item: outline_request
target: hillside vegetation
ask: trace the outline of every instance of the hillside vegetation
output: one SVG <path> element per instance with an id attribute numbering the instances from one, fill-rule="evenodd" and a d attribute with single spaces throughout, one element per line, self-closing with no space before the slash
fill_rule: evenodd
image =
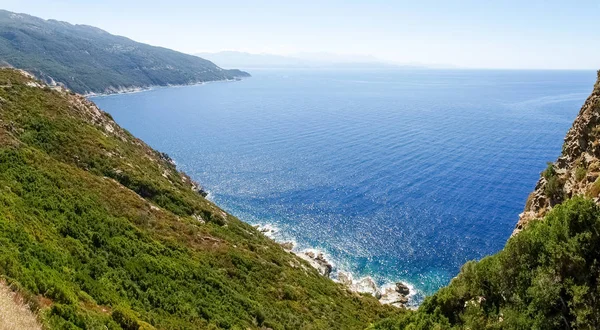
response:
<path id="1" fill-rule="evenodd" d="M 223 211 L 202 197 L 200 188 L 186 175 L 177 171 L 169 157 L 152 149 L 120 127 L 106 114 L 85 98 L 64 90 L 51 89 L 15 70 L 3 69 L 0 73 L 0 277 L 23 295 L 46 327 L 54 329 L 196 329 L 209 328 L 254 329 L 364 329 L 372 322 L 398 312 L 395 308 L 381 305 L 375 298 L 356 294 L 320 275 L 306 263 L 248 225 Z"/>
<path id="2" fill-rule="evenodd" d="M 58 82 L 78 93 L 108 93 L 130 88 L 189 84 L 202 82 L 232 79 L 250 76 L 245 72 L 238 70 L 224 70 L 208 60 L 167 49 L 139 43 L 124 37 L 116 36 L 97 28 L 84 25 L 74 25 L 54 20 L 46 20 L 24 14 L 20 14 L 0 10 L 0 65 L 16 67 L 32 73 L 47 83 Z"/>

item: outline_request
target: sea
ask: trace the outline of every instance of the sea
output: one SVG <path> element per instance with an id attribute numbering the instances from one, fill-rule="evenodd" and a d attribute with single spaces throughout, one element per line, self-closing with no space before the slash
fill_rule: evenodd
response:
<path id="1" fill-rule="evenodd" d="M 200 183 L 209 193 L 208 198 L 243 221 L 269 229 L 268 234 L 280 242 L 293 242 L 295 251 L 312 249 L 322 252 L 333 265 L 333 278 L 338 271 L 350 273 L 356 279 L 369 276 L 380 285 L 400 281 L 408 283 L 416 294 L 411 295 L 411 303 L 416 304 L 452 279 L 466 261 L 480 259 L 501 250 L 510 236 L 527 199 L 546 164 L 559 156 L 564 137 L 597 78 L 594 71 L 322 69 L 318 70 L 249 69 L 253 77 L 233 82 L 218 82 L 182 87 L 159 88 L 137 93 L 92 97 L 98 106 L 112 115 L 119 124 L 156 149 L 168 153 L 176 162 L 178 167 Z"/>

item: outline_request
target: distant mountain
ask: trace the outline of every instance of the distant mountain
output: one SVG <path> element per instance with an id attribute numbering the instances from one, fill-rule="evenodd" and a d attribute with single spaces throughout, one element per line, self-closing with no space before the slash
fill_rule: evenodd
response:
<path id="1" fill-rule="evenodd" d="M 222 66 L 231 67 L 237 67 L 246 69 L 257 68 L 405 68 L 424 67 L 419 65 L 399 65 L 382 61 L 372 56 L 350 55 L 342 55 L 326 53 L 300 53 L 288 56 L 269 54 L 257 54 L 234 51 L 222 51 L 212 53 L 208 52 L 200 53 L 196 53 L 195 55 L 208 59 Z"/>
<path id="2" fill-rule="evenodd" d="M 233 64 L 240 64 L 239 67 L 250 68 L 302 68 L 310 66 L 310 62 L 302 59 L 286 56 L 270 54 L 255 54 L 243 52 L 231 51 L 220 51 L 222 52 L 208 53 L 210 52 L 200 53 L 196 53 L 195 55 L 208 59 L 223 66 L 230 66 Z"/>
<path id="3" fill-rule="evenodd" d="M 190 84 L 208 81 L 225 80 L 249 76 L 248 73 L 238 70 L 224 70 L 208 60 L 164 48 L 142 44 L 121 36 L 116 36 L 97 28 L 84 25 L 76 25 L 54 20 L 46 20 L 28 15 L 0 10 L 0 65 L 14 67 L 28 71 L 49 84 L 60 83 L 78 93 L 102 93 L 155 86 Z"/>

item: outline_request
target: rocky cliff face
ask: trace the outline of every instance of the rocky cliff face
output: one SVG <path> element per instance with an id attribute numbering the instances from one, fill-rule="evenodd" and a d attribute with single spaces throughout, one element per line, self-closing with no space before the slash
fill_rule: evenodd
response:
<path id="1" fill-rule="evenodd" d="M 592 199 L 600 205 L 600 87 L 600 71 L 598 71 L 598 79 L 591 94 L 585 102 L 566 136 L 561 156 L 553 163 L 549 163 L 547 169 L 543 171 L 534 191 L 530 195 L 527 201 L 524 212 L 520 214 L 520 218 L 513 235 L 517 233 L 527 225 L 530 221 L 541 218 L 554 206 L 561 203 L 565 200 L 578 195 L 583 195 Z"/>

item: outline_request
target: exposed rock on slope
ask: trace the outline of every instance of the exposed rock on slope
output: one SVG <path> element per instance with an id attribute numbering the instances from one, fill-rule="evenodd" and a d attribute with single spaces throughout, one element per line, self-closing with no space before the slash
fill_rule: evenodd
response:
<path id="1" fill-rule="evenodd" d="M 600 203 L 600 98 L 600 70 L 597 81 L 591 94 L 585 102 L 566 136 L 561 156 L 553 163 L 548 163 L 548 168 L 544 171 L 535 188 L 528 198 L 526 205 L 513 234 L 519 232 L 529 221 L 541 218 L 554 206 L 572 197 L 579 195 L 584 195 Z"/>

